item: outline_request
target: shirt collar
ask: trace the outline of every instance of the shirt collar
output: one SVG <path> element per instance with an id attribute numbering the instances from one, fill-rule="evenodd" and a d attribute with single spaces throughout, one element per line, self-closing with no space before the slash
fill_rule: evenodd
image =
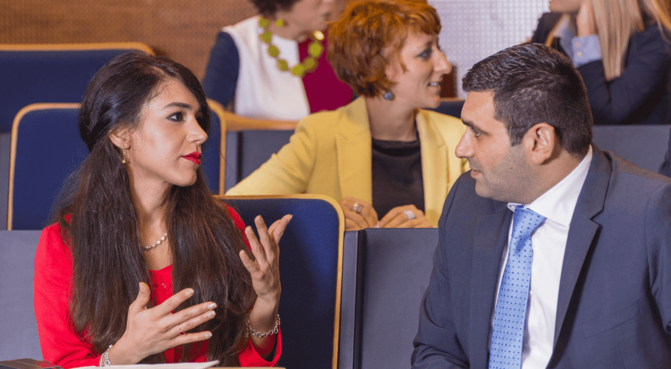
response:
<path id="1" fill-rule="evenodd" d="M 569 226 L 580 193 L 588 173 L 593 153 L 591 145 L 587 154 L 578 165 L 570 173 L 554 186 L 539 197 L 530 204 L 525 207 L 545 217 L 545 218 L 558 223 L 566 227 Z M 511 211 L 515 212 L 515 207 L 521 204 L 511 202 L 506 205 Z"/>

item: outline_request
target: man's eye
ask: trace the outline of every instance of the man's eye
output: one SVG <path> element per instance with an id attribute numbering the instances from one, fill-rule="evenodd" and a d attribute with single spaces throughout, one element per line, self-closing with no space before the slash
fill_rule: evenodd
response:
<path id="1" fill-rule="evenodd" d="M 473 132 L 474 137 L 476 137 L 476 138 L 481 136 L 481 133 L 472 128 L 469 129 Z"/>

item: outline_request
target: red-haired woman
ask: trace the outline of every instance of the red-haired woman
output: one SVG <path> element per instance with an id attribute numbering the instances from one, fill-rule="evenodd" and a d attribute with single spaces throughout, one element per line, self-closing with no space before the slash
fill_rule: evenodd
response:
<path id="1" fill-rule="evenodd" d="M 421 1 L 388 1 L 369 0 L 352 2 L 329 30 L 329 58 L 338 77 L 362 97 L 336 111 L 313 114 L 300 122 L 290 142 L 260 168 L 230 190 L 227 194 L 281 194 L 306 192 L 328 195 L 339 201 L 344 211 L 347 229 L 374 227 L 429 227 L 437 225 L 443 203 L 451 186 L 467 168 L 467 162 L 455 156 L 454 149 L 466 128 L 459 119 L 420 109 L 439 106 L 442 77 L 452 69 L 438 46 L 440 20 L 434 8 Z"/>
<path id="2" fill-rule="evenodd" d="M 224 365 L 269 366 L 276 363 L 281 352 L 277 310 L 281 291 L 278 268 L 277 241 L 289 221 L 289 215 L 267 229 L 259 216 L 256 221 L 261 243 L 233 211 L 223 206 L 211 196 L 199 167 L 202 148 L 210 122 L 206 98 L 196 77 L 185 67 L 164 58 L 133 52 L 114 58 L 93 77 L 84 95 L 78 122 L 81 135 L 91 153 L 64 187 L 66 191 L 56 216 L 56 223 L 43 230 L 35 260 L 34 297 L 39 336 L 44 359 L 65 368 L 96 365 L 218 360 Z M 249 244 L 254 258 L 248 255 Z"/>

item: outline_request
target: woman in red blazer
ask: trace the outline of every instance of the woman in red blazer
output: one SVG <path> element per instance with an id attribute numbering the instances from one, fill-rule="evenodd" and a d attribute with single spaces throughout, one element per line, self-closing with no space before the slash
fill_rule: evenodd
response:
<path id="1" fill-rule="evenodd" d="M 260 243 L 250 226 L 246 228 L 238 216 L 211 196 L 200 170 L 200 159 L 210 122 L 206 99 L 198 80 L 187 68 L 167 59 L 133 51 L 113 59 L 93 77 L 84 95 L 78 122 L 81 135 L 91 153 L 65 186 L 55 223 L 43 230 L 35 261 L 35 309 L 44 359 L 65 368 L 82 366 L 166 362 L 219 360 L 222 365 L 270 366 L 276 363 L 281 353 L 278 308 L 281 289 L 278 268 L 278 241 L 291 216 L 287 216 L 267 229 L 260 216 L 256 220 Z"/>

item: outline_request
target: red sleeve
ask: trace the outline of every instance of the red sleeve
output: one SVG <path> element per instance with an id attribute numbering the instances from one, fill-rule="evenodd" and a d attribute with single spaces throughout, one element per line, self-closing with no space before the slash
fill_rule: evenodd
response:
<path id="1" fill-rule="evenodd" d="M 246 226 L 245 224 L 237 212 L 233 209 L 227 205 L 224 204 L 224 206 L 229 212 L 233 220 L 235 225 L 242 233 L 243 240 L 247 246 L 249 251 L 251 252 L 251 247 L 247 238 L 244 231 L 245 231 Z"/>
<path id="2" fill-rule="evenodd" d="M 53 224 L 42 231 L 35 258 L 34 293 L 34 305 L 40 342 L 44 360 L 65 368 L 88 366 L 98 366 L 100 356 L 88 342 L 81 340 L 74 330 L 68 310 L 72 269 L 72 259 L 70 251 L 60 235 L 61 229 L 58 224 Z"/>
<path id="3" fill-rule="evenodd" d="M 277 341 L 275 349 L 275 353 L 274 357 L 271 361 L 267 361 L 262 358 L 257 352 L 254 347 L 250 339 L 248 339 L 245 346 L 238 354 L 239 363 L 241 367 L 269 367 L 276 366 L 278 361 L 281 356 L 282 349 L 281 330 L 280 328 L 276 337 Z"/>

